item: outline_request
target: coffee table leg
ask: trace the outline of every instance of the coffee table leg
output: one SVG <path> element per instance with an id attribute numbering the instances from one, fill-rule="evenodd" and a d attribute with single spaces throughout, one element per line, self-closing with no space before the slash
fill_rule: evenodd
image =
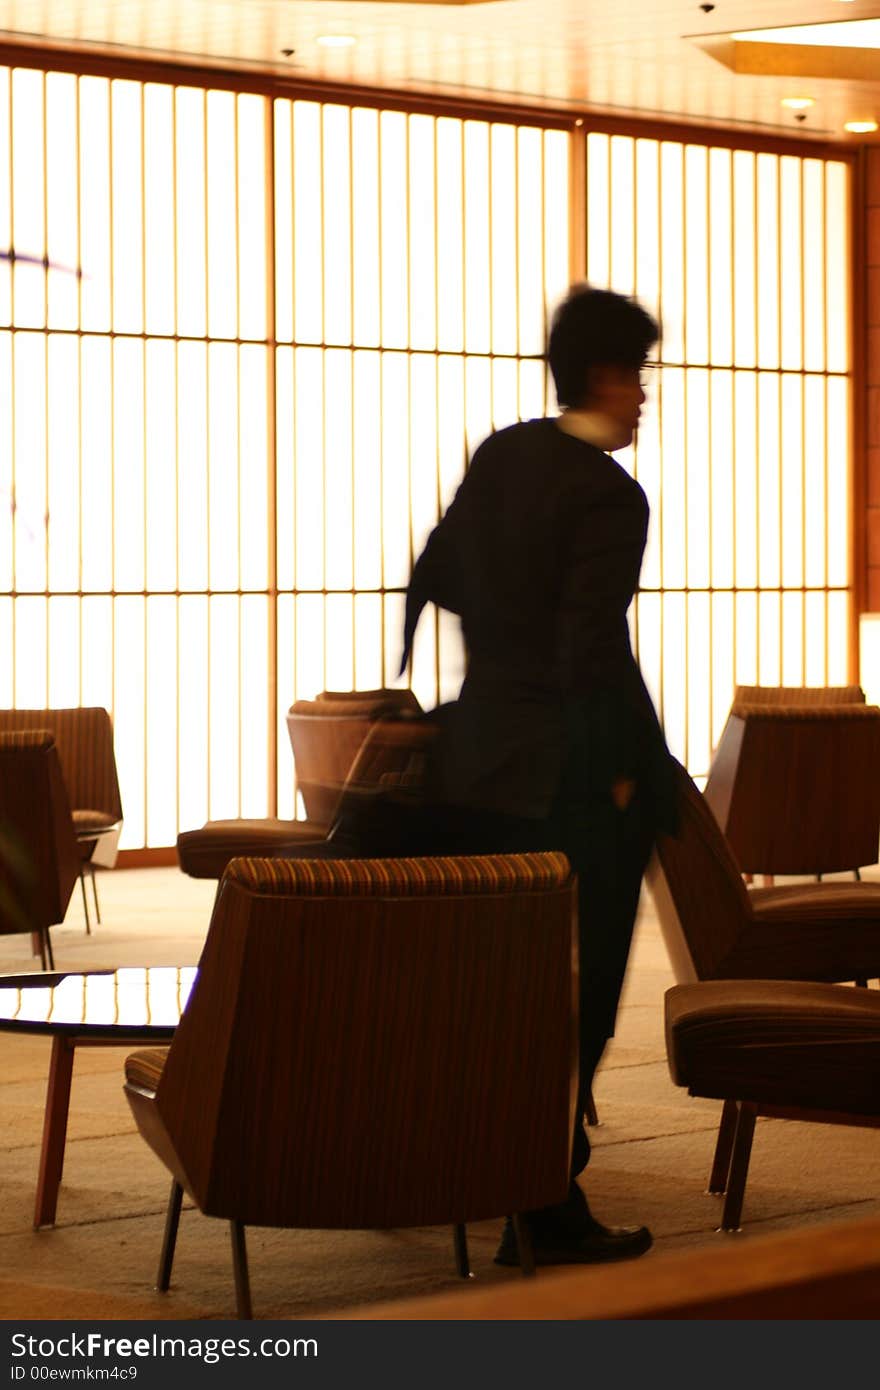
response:
<path id="1" fill-rule="evenodd" d="M 53 1040 L 49 1074 L 34 1219 L 35 1228 L 55 1224 L 58 1191 L 62 1174 L 75 1042 L 63 1035 L 58 1035 Z"/>

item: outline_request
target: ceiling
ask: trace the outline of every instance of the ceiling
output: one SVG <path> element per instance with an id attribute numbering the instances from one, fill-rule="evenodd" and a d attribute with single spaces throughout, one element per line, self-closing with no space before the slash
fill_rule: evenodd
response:
<path id="1" fill-rule="evenodd" d="M 614 115 L 634 114 L 826 139 L 861 140 L 879 137 L 846 136 L 843 122 L 873 116 L 880 122 L 880 50 L 864 50 L 845 65 L 837 52 L 812 48 L 810 70 L 785 65 L 783 48 L 743 72 L 728 60 L 732 45 L 723 37 L 735 30 L 880 17 L 880 4 L 861 0 L 719 0 L 714 6 L 690 0 L 444 0 L 440 2 L 352 0 L 0 0 L 0 42 L 252 71 L 257 69 L 291 76 L 437 96 L 489 99 L 577 112 L 588 109 Z M 802 121 L 780 105 L 781 97 L 808 95 L 816 101 Z M 355 46 L 333 49 L 317 44 L 318 35 L 355 35 Z"/>

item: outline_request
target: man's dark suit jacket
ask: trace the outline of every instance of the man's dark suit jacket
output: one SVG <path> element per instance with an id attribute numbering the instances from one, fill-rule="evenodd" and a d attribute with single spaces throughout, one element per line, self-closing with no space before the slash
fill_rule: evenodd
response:
<path id="1" fill-rule="evenodd" d="M 650 821 L 674 829 L 675 813 L 667 750 L 652 704 L 632 653 L 626 614 L 636 589 L 646 539 L 649 510 L 642 488 L 607 453 L 562 430 L 554 419 L 535 419 L 494 433 L 477 449 L 465 479 L 414 567 L 407 595 L 404 663 L 422 610 L 429 601 L 460 615 L 470 660 L 459 700 L 445 709 L 440 795 L 450 804 L 527 818 L 547 817 L 564 778 L 586 779 L 592 795 L 603 795 L 618 778 L 634 778 Z"/>

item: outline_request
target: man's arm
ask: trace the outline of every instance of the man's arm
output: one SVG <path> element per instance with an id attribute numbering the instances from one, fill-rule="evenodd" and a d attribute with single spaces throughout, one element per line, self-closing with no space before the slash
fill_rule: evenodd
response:
<path id="1" fill-rule="evenodd" d="M 404 648 L 399 675 L 403 673 L 407 664 L 419 618 L 424 607 L 430 602 L 459 615 L 462 609 L 461 576 L 455 541 L 457 494 L 447 513 L 431 534 L 413 569 L 407 592 L 404 631 Z"/>

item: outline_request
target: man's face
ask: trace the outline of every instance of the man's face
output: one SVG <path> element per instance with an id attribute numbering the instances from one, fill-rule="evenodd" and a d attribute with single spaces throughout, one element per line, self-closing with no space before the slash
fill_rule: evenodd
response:
<path id="1" fill-rule="evenodd" d="M 619 427 L 615 449 L 626 447 L 631 443 L 639 422 L 641 408 L 647 398 L 642 385 L 642 375 L 639 369 L 612 365 L 606 365 L 594 368 L 591 374 L 591 396 L 589 408 L 605 415 Z"/>

